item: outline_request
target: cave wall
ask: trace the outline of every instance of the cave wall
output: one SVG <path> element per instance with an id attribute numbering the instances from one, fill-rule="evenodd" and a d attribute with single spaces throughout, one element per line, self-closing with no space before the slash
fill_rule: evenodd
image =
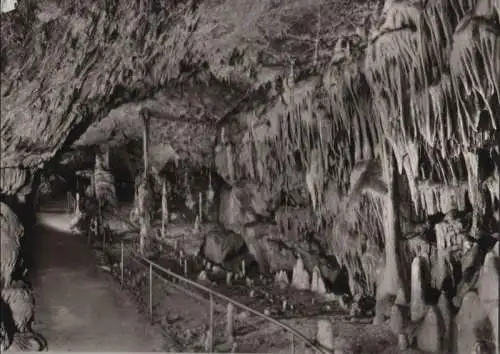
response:
<path id="1" fill-rule="evenodd" d="M 215 151 L 217 171 L 231 187 L 224 191 L 219 218 L 226 228 L 245 235 L 245 225 L 266 224 L 270 233 L 292 245 L 308 238 L 310 233 L 349 270 L 352 293 L 374 294 L 377 265 L 367 260 L 383 258 L 384 231 L 380 196 L 384 194 L 384 180 L 380 169 L 374 168 L 384 157 L 379 146 L 387 141 L 394 156 L 401 193 L 398 203 L 402 259 L 405 275 L 409 278 L 411 260 L 420 254 L 430 263 L 434 286 L 440 288 L 440 256 L 451 247 L 463 247 L 468 237 L 485 244 L 499 228 L 499 186 L 498 121 L 499 115 L 498 68 L 494 63 L 498 56 L 498 32 L 492 33 L 466 15 L 467 11 L 489 18 L 492 26 L 499 29 L 498 4 L 486 1 L 463 3 L 459 1 L 444 1 L 422 8 L 411 2 L 386 6 L 380 22 L 372 28 L 368 43 L 358 36 L 346 36 L 338 40 L 327 72 L 323 75 L 294 76 L 293 65 L 280 81 L 283 88 L 277 95 L 270 90 L 265 103 L 256 103 L 247 110 L 242 110 L 219 129 Z M 476 95 L 466 105 L 461 94 L 474 88 Z M 450 51 L 439 51 L 432 43 L 444 43 Z M 479 35 L 465 38 L 467 32 L 478 27 Z M 292 194 L 296 200 L 291 208 L 285 202 Z M 454 261 L 459 263 L 463 255 L 457 254 Z M 446 229 L 447 223 L 460 225 Z M 481 83 L 480 75 L 489 79 Z M 484 65 L 481 72 L 475 65 Z M 421 35 L 427 42 L 418 41 Z M 476 53 L 472 60 L 468 53 Z"/>

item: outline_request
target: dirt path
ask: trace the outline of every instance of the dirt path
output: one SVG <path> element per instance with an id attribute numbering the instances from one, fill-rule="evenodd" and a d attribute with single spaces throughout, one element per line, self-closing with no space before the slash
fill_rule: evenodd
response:
<path id="1" fill-rule="evenodd" d="M 162 334 L 153 328 L 138 312 L 134 304 L 112 279 L 97 268 L 95 258 L 79 237 L 68 231 L 71 214 L 41 213 L 37 215 L 39 222 L 36 229 L 35 252 L 34 258 L 35 268 L 31 275 L 36 299 L 35 330 L 45 336 L 50 351 L 176 351 L 175 347 L 166 342 Z"/>

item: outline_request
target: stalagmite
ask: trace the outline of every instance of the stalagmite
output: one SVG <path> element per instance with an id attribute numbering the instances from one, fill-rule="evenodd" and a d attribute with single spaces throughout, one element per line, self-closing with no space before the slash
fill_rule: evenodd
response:
<path id="1" fill-rule="evenodd" d="M 318 294 L 322 295 L 326 294 L 326 289 L 324 281 L 319 268 L 315 266 L 312 273 L 312 279 L 310 288 L 312 292 L 318 293 Z"/>
<path id="2" fill-rule="evenodd" d="M 319 320 L 317 326 L 317 332 L 316 339 L 319 344 L 329 350 L 333 350 L 334 348 L 334 338 L 332 324 L 329 320 Z"/>
<path id="3" fill-rule="evenodd" d="M 479 278 L 478 283 L 478 293 L 482 303 L 484 307 L 487 312 L 496 307 L 498 307 L 499 299 L 499 283 L 500 273 L 499 275 L 500 258 L 496 256 L 494 252 L 489 252 L 486 256 L 483 265 L 481 269 Z"/>
<path id="4" fill-rule="evenodd" d="M 482 214 L 483 214 L 484 202 L 481 189 L 482 181 L 480 181 L 479 161 L 479 157 L 477 153 L 469 152 L 464 153 L 464 158 L 466 162 L 468 176 L 469 190 L 469 196 L 471 204 L 472 204 L 473 216 L 472 224 L 470 233 L 472 237 L 479 238 L 480 226 Z"/>
<path id="5" fill-rule="evenodd" d="M 146 253 L 150 251 L 150 233 L 152 217 L 153 205 L 154 202 L 152 192 L 153 194 L 150 177 L 149 164 L 149 118 L 146 112 L 143 109 L 140 114 L 143 124 L 143 157 L 144 169 L 142 177 L 138 187 L 137 193 L 138 203 L 137 202 L 140 221 L 139 250 L 141 254 L 145 255 Z"/>
<path id="6" fill-rule="evenodd" d="M 438 309 L 443 322 L 443 350 L 446 352 L 451 350 L 452 330 L 452 316 L 450 303 L 444 292 L 442 292 L 438 302 Z"/>
<path id="7" fill-rule="evenodd" d="M 207 203 L 208 204 L 210 205 L 214 201 L 215 193 L 212 186 L 212 182 L 211 171 L 209 174 L 209 184 L 206 197 Z"/>
<path id="8" fill-rule="evenodd" d="M 208 279 L 207 274 L 205 270 L 202 270 L 199 274 L 197 278 L 199 282 L 200 281 L 206 281 Z"/>
<path id="9" fill-rule="evenodd" d="M 232 272 L 227 272 L 226 275 L 226 285 L 230 285 L 232 284 L 232 280 L 233 274 Z"/>
<path id="10" fill-rule="evenodd" d="M 397 182 L 397 175 L 395 169 L 395 160 L 388 145 L 383 142 L 383 170 L 388 192 L 384 199 L 383 213 L 385 242 L 385 267 L 381 275 L 381 279 L 377 285 L 377 300 L 376 312 L 384 311 L 383 303 L 387 302 L 389 296 L 396 296 L 399 289 L 403 289 L 406 295 L 408 291 L 404 282 L 404 278 L 399 251 L 399 238 L 400 230 L 398 209 L 396 203 L 398 197 Z M 384 314 L 377 313 L 374 321 L 377 322 L 383 318 Z"/>
<path id="11" fill-rule="evenodd" d="M 411 320 L 415 321 L 421 318 L 425 315 L 427 309 L 427 305 L 425 303 L 424 297 L 428 284 L 425 283 L 427 273 L 425 267 L 425 260 L 419 256 L 414 259 L 412 263 L 411 270 L 411 299 L 410 297 Z"/>
<path id="12" fill-rule="evenodd" d="M 165 239 L 166 235 L 166 228 L 169 218 L 168 208 L 167 189 L 167 185 L 166 180 L 167 179 L 163 178 L 162 185 L 162 225 L 161 234 L 163 239 Z"/>
<path id="13" fill-rule="evenodd" d="M 442 322 L 439 312 L 436 307 L 432 306 L 428 310 L 423 321 L 420 326 L 418 330 L 417 337 L 417 344 L 418 348 L 426 352 L 431 353 L 441 353 L 442 347 L 442 335 L 444 330 Z"/>
<path id="14" fill-rule="evenodd" d="M 480 323 L 482 323 L 487 316 L 482 306 L 478 295 L 474 292 L 468 292 L 464 297 L 462 304 L 458 313 L 455 318 L 456 332 L 454 337 L 456 341 L 456 348 L 455 352 L 458 354 L 470 354 L 474 343 L 478 340 L 477 335 L 477 328 Z"/>
<path id="15" fill-rule="evenodd" d="M 305 269 L 303 261 L 301 257 L 299 257 L 296 264 L 293 269 L 292 283 L 293 284 L 291 285 L 300 290 L 308 290 L 310 285 L 310 278 L 309 274 Z"/>
<path id="16" fill-rule="evenodd" d="M 392 306 L 390 320 L 389 324 L 391 329 L 396 336 L 402 333 L 407 324 L 409 320 L 409 312 L 407 306 L 397 305 L 396 304 Z"/>
<path id="17" fill-rule="evenodd" d="M 275 274 L 275 282 L 280 288 L 284 288 L 288 287 L 289 283 L 288 277 L 285 271 L 280 271 Z"/>

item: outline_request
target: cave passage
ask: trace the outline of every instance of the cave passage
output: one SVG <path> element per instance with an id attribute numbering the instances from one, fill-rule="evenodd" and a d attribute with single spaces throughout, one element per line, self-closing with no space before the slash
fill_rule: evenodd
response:
<path id="1" fill-rule="evenodd" d="M 30 275 L 35 293 L 36 309 L 34 329 L 43 334 L 49 344 L 49 351 L 172 351 L 162 337 L 153 330 L 137 311 L 134 304 L 113 280 L 98 269 L 96 259 L 81 236 L 71 233 L 69 227 L 72 214 L 50 211 L 42 211 L 37 214 L 37 223 L 34 234 L 34 258 L 35 266 Z M 62 200 L 61 207 L 65 205 Z"/>

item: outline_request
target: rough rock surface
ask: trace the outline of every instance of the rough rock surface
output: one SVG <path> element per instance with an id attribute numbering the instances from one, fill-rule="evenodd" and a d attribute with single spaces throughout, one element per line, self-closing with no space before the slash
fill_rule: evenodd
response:
<path id="1" fill-rule="evenodd" d="M 227 229 L 240 234 L 242 233 L 242 227 L 245 225 L 256 221 L 256 215 L 250 210 L 248 206 L 243 205 L 236 195 L 233 189 L 223 189 L 220 196 L 219 213 L 219 222 Z"/>
<path id="2" fill-rule="evenodd" d="M 221 233 L 217 232 L 211 232 L 206 235 L 202 251 L 204 256 L 212 262 L 218 264 L 225 264 L 223 262 L 236 255 L 241 251 L 245 244 L 243 239 L 240 235 L 230 232 Z"/>
<path id="3" fill-rule="evenodd" d="M 456 328 L 454 333 L 456 339 L 454 351 L 458 354 L 468 354 L 472 351 L 474 343 L 479 339 L 477 335 L 478 329 L 484 322 L 487 317 L 487 315 L 482 306 L 479 296 L 474 292 L 468 292 L 463 299 L 462 305 L 455 319 L 455 324 Z"/>
<path id="4" fill-rule="evenodd" d="M 18 259 L 20 250 L 20 243 L 24 233 L 24 229 L 19 219 L 14 213 L 9 206 L 2 202 L 0 202 L 0 227 L 1 249 L 1 274 L 2 288 L 9 286 L 12 279 L 13 272 L 18 263 Z"/>
<path id="5" fill-rule="evenodd" d="M 14 322 L 12 318 L 12 314 L 8 305 L 0 298 L 1 304 L 0 302 L 2 316 L 0 318 L 0 348 L 2 351 L 8 348 L 11 343 L 16 330 Z"/>
<path id="6" fill-rule="evenodd" d="M 33 321 L 34 309 L 34 297 L 31 291 L 28 289 L 20 287 L 14 287 L 12 288 L 6 288 L 2 290 L 1 295 L 3 301 L 9 306 L 17 331 L 22 332 L 26 332 L 30 330 L 31 322 Z"/>
<path id="7" fill-rule="evenodd" d="M 484 263 L 481 269 L 478 284 L 478 294 L 485 311 L 489 312 L 493 308 L 498 307 L 499 298 L 499 282 L 500 274 L 499 270 L 500 262 L 500 258 L 491 252 L 486 255 Z"/>
<path id="8" fill-rule="evenodd" d="M 452 337 L 451 338 L 452 330 L 452 318 L 453 320 L 450 303 L 444 292 L 442 292 L 439 298 L 437 306 L 441 317 L 443 322 L 443 350 L 445 351 L 450 350 Z"/>

